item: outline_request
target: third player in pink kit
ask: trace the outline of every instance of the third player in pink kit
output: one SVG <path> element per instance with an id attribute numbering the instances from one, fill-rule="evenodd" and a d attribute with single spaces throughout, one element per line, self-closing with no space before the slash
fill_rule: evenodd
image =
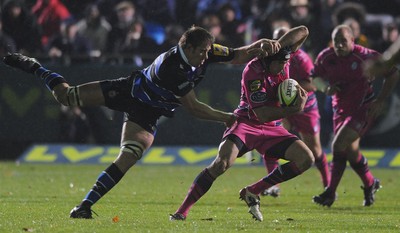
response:
<path id="1" fill-rule="evenodd" d="M 370 79 L 363 74 L 363 66 L 366 60 L 378 58 L 379 54 L 376 51 L 354 44 L 354 36 L 352 30 L 347 25 L 339 25 L 332 32 L 333 47 L 323 50 L 318 56 L 315 62 L 314 77 L 314 82 L 319 90 L 329 95 L 332 95 L 334 138 L 332 144 L 332 149 L 333 157 L 331 175 L 331 181 L 329 185 L 322 194 L 313 197 L 313 201 L 318 204 L 325 206 L 331 206 L 337 197 L 336 192 L 337 188 L 345 170 L 347 161 L 349 161 L 351 167 L 358 175 L 362 179 L 364 194 L 363 206 L 369 206 L 373 204 L 375 200 L 375 193 L 380 187 L 380 183 L 379 179 L 375 178 L 369 169 L 366 158 L 361 154 L 359 145 L 360 139 L 370 127 L 375 118 L 381 113 L 384 102 L 393 90 L 398 79 L 397 73 L 393 71 L 386 76 L 381 90 L 376 98 L 375 97 Z"/>
<path id="2" fill-rule="evenodd" d="M 296 80 L 308 93 L 308 98 L 303 111 L 297 114 L 289 116 L 283 119 L 283 124 L 286 129 L 298 132 L 301 138 L 313 153 L 315 160 L 315 164 L 321 175 L 323 187 L 325 187 L 329 184 L 330 176 L 326 155 L 322 149 L 320 138 L 320 118 L 317 100 L 315 93 L 315 86 L 312 84 L 310 75 L 314 67 L 313 62 L 309 55 L 304 50 L 300 49 L 291 54 L 289 69 L 289 77 Z M 277 160 L 268 156 L 264 156 L 264 163 L 269 173 L 279 165 Z M 270 195 L 274 197 L 279 196 L 280 190 L 279 186 L 274 186 L 262 192 L 265 195 Z M 278 39 L 290 29 L 285 27 L 280 27 L 275 30 L 273 34 L 273 39 Z"/>

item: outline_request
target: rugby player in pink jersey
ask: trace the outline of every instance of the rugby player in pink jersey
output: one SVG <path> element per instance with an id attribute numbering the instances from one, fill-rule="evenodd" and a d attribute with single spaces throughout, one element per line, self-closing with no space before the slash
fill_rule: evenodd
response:
<path id="1" fill-rule="evenodd" d="M 289 62 L 289 77 L 296 80 L 308 93 L 308 98 L 303 111 L 300 113 L 286 117 L 282 120 L 283 125 L 286 129 L 296 131 L 304 142 L 312 150 L 315 160 L 315 164 L 321 175 L 321 180 L 324 188 L 328 185 L 330 180 L 330 174 L 325 152 L 322 149 L 320 139 L 320 118 L 317 100 L 316 96 L 314 92 L 316 89 L 311 80 L 311 72 L 314 67 L 312 59 L 306 52 L 300 49 L 293 53 L 292 53 Z M 267 169 L 267 172 L 271 172 L 279 165 L 278 160 L 272 157 L 263 156 L 265 165 Z M 280 193 L 280 187 L 277 185 L 263 191 L 262 195 L 270 195 L 276 198 Z M 273 39 L 277 39 L 284 35 L 290 29 L 286 27 L 279 27 L 273 33 Z"/>
<path id="2" fill-rule="evenodd" d="M 332 144 L 332 148 L 333 158 L 331 170 L 331 182 L 322 194 L 313 197 L 313 201 L 318 204 L 329 207 L 333 204 L 337 197 L 336 191 L 345 170 L 347 161 L 361 179 L 363 184 L 364 197 L 363 206 L 371 206 L 375 200 L 375 194 L 380 187 L 380 180 L 374 177 L 368 166 L 367 159 L 360 153 L 360 139 L 370 127 L 376 117 L 381 113 L 385 101 L 392 91 L 398 79 L 398 75 L 394 69 L 386 75 L 382 88 L 377 97 L 375 97 L 369 77 L 365 76 L 363 68 L 364 63 L 370 59 L 375 59 L 381 55 L 377 52 L 354 43 L 354 36 L 351 28 L 345 25 L 339 25 L 333 30 L 332 35 L 333 47 L 325 49 L 319 53 L 315 62 L 315 66 L 313 74 L 313 81 L 316 85 L 318 90 L 332 96 L 334 138 Z"/>
<path id="3" fill-rule="evenodd" d="M 277 184 L 291 179 L 299 175 L 312 166 L 314 158 L 310 149 L 294 135 L 288 132 L 281 124 L 281 119 L 288 116 L 302 111 L 307 100 L 307 92 L 298 85 L 298 98 L 295 105 L 290 107 L 280 107 L 277 95 L 277 87 L 284 80 L 288 78 L 288 70 L 287 63 L 292 52 L 297 51 L 308 36 L 308 29 L 303 25 L 292 29 L 278 40 L 280 49 L 278 53 L 271 51 L 270 47 L 265 48 L 270 56 L 256 58 L 249 62 L 243 72 L 241 84 L 242 86 L 240 103 L 235 112 L 238 118 L 234 125 L 227 129 L 224 134 L 219 149 L 218 154 L 214 161 L 198 175 L 191 186 L 187 195 L 182 204 L 175 213 L 171 216 L 171 220 L 184 220 L 192 206 L 208 191 L 215 180 L 234 164 L 235 159 L 254 149 L 260 153 L 289 161 L 273 171 L 267 176 L 254 184 L 244 188 L 240 192 L 240 197 L 250 207 L 249 212 L 257 221 L 262 221 L 263 217 L 260 211 L 259 194 L 264 190 Z"/>

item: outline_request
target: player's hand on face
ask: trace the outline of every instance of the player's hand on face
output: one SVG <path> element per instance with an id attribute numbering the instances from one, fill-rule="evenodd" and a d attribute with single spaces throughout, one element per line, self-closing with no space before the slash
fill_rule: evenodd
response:
<path id="1" fill-rule="evenodd" d="M 280 50 L 281 46 L 279 42 L 277 40 L 273 40 L 265 39 L 259 44 L 256 44 L 251 46 L 247 49 L 247 53 L 251 54 L 255 56 L 260 57 L 270 56 L 276 53 Z"/>

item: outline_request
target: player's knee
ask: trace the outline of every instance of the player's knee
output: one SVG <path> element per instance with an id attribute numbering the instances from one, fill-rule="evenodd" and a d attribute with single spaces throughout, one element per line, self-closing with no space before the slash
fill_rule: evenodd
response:
<path id="1" fill-rule="evenodd" d="M 314 146 L 316 147 L 310 147 L 311 150 L 314 156 L 314 158 L 320 158 L 322 153 L 322 149 L 320 147 Z"/>
<path id="2" fill-rule="evenodd" d="M 300 170 L 304 171 L 308 169 L 314 164 L 315 160 L 314 156 L 310 150 L 306 150 L 302 153 L 301 154 L 301 158 L 299 162 L 299 164 L 297 164 Z"/>
<path id="3" fill-rule="evenodd" d="M 334 141 L 332 144 L 332 151 L 336 153 L 341 153 L 345 151 L 348 146 L 349 145 L 347 145 L 343 143 L 337 142 L 339 141 Z"/>
<path id="4" fill-rule="evenodd" d="M 123 141 L 121 144 L 121 153 L 126 153 L 132 156 L 133 159 L 135 159 L 135 161 L 139 160 L 143 157 L 142 156 L 144 150 L 143 147 L 139 142 L 127 140 L 128 141 Z"/>
<path id="5" fill-rule="evenodd" d="M 56 100 L 61 104 L 65 106 L 72 106 L 70 107 L 77 106 L 81 106 L 83 105 L 79 94 L 79 88 L 75 86 L 67 86 L 69 87 L 65 87 L 53 90 L 53 95 Z"/>
<path id="6" fill-rule="evenodd" d="M 80 98 L 79 87 L 75 86 L 71 86 L 67 87 L 63 94 L 59 95 L 60 96 L 55 96 L 57 100 L 57 101 L 66 106 L 83 106 L 82 100 Z"/>
<path id="7" fill-rule="evenodd" d="M 222 175 L 224 172 L 228 170 L 231 165 L 228 160 L 218 159 L 214 161 L 210 167 L 209 170 L 211 170 L 213 175 L 218 176 Z"/>

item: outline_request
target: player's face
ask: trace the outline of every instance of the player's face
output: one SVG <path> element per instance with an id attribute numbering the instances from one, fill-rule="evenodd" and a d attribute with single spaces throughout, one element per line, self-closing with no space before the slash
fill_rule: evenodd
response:
<path id="1" fill-rule="evenodd" d="M 186 55 L 189 63 L 190 64 L 195 67 L 198 67 L 202 65 L 208 57 L 208 52 L 209 52 L 211 48 L 211 44 L 207 41 L 208 42 L 205 42 L 201 45 L 195 48 L 191 46 L 188 47 Z"/>
<path id="2" fill-rule="evenodd" d="M 350 54 L 352 52 L 354 44 L 354 38 L 351 34 L 351 33 L 346 30 L 340 30 L 335 34 L 333 36 L 333 44 L 335 52 L 337 56 L 346 56 Z"/>
<path id="3" fill-rule="evenodd" d="M 285 61 L 275 60 L 270 63 L 270 72 L 275 75 L 276 74 L 277 74 L 283 71 L 284 68 L 288 61 Z"/>

